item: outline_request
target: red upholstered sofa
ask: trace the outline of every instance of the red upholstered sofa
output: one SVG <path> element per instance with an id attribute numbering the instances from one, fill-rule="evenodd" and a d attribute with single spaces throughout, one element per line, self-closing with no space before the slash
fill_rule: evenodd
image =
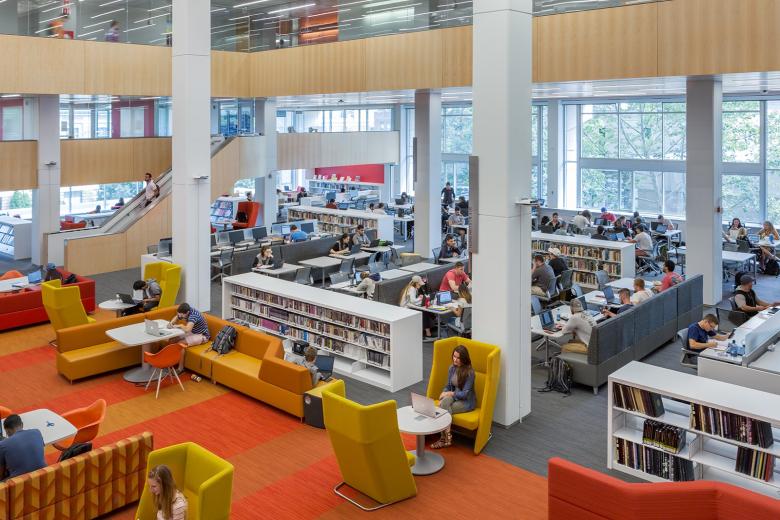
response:
<path id="1" fill-rule="evenodd" d="M 653 483 L 628 483 L 559 458 L 551 458 L 548 464 L 548 519 L 553 520 L 661 520 L 780 520 L 780 501 L 742 488 L 719 482 L 708 481 Z"/>
<path id="2" fill-rule="evenodd" d="M 0 293 L 0 331 L 33 324 L 47 322 L 48 318 L 43 306 L 40 286 L 9 293 Z M 92 313 L 95 309 L 95 284 L 94 280 L 77 275 L 77 282 L 68 286 L 74 285 L 80 288 L 81 299 L 87 313 Z M 66 279 L 70 273 L 62 269 L 58 269 Z"/>

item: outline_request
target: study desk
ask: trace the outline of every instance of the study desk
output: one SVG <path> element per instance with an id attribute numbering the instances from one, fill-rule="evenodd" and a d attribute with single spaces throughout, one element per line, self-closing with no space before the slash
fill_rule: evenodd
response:
<path id="1" fill-rule="evenodd" d="M 404 239 L 408 236 L 408 223 L 412 222 L 412 224 L 415 220 L 414 216 L 409 216 L 399 217 L 395 216 L 394 219 L 394 223 L 400 223 L 400 230 Z"/>
<path id="2" fill-rule="evenodd" d="M 452 416 L 440 408 L 436 407 L 437 412 L 442 413 L 434 418 L 421 415 L 414 411 L 411 405 L 397 409 L 397 414 L 399 431 L 416 436 L 416 450 L 412 450 L 417 460 L 411 470 L 413 475 L 429 475 L 437 472 L 444 467 L 444 459 L 442 455 L 425 449 L 426 436 L 438 433 L 448 428 L 452 421 Z"/>
<path id="3" fill-rule="evenodd" d="M 114 311 L 117 318 L 121 317 L 124 311 L 133 307 L 137 306 L 137 304 L 133 304 L 125 303 L 120 299 L 112 299 L 99 303 L 98 307 L 103 310 L 107 310 Z"/>
<path id="4" fill-rule="evenodd" d="M 169 322 L 165 320 L 154 320 L 158 324 L 161 335 L 151 335 L 146 332 L 145 327 L 145 321 L 113 329 L 106 330 L 106 335 L 111 339 L 127 346 L 142 346 L 142 350 L 141 367 L 129 370 L 125 373 L 123 377 L 126 381 L 134 383 L 147 383 L 151 376 L 153 371 L 152 367 L 145 362 L 143 358 L 143 352 L 150 352 L 152 346 L 158 343 L 183 336 L 185 332 L 179 328 L 166 328 Z"/>
<path id="5" fill-rule="evenodd" d="M 253 268 L 252 271 L 258 273 L 278 278 L 285 275 L 297 272 L 300 266 L 296 264 L 292 264 L 284 263 L 282 267 L 276 268 Z"/>
<path id="6" fill-rule="evenodd" d="M 397 245 L 393 245 L 377 246 L 371 247 L 367 246 L 363 246 L 361 249 L 365 251 L 377 253 L 386 253 L 394 249 L 396 250 L 405 249 L 405 245 Z"/>
<path id="7" fill-rule="evenodd" d="M 391 280 L 401 278 L 409 275 L 410 273 L 402 269 L 390 269 L 392 270 L 381 271 L 379 274 L 382 280 Z"/>
<path id="8" fill-rule="evenodd" d="M 626 289 L 633 291 L 634 278 L 624 277 L 617 280 L 615 280 L 607 284 L 615 290 Z"/>
<path id="9" fill-rule="evenodd" d="M 49 445 L 66 439 L 75 435 L 78 431 L 76 427 L 58 414 L 48 409 L 39 409 L 19 414 L 25 429 L 29 430 L 36 429 L 41 432 L 43 439 L 44 445 Z M 0 421 L 0 427 L 2 427 L 2 421 Z M 3 429 L 3 434 L 5 437 L 5 432 Z"/>
<path id="10" fill-rule="evenodd" d="M 441 319 L 443 316 L 447 316 L 453 313 L 453 308 L 448 306 L 437 306 L 427 307 L 409 304 L 407 308 L 416 310 L 434 315 L 436 320 L 437 332 L 434 339 L 441 339 Z"/>
<path id="11" fill-rule="evenodd" d="M 753 276 L 757 281 L 757 266 L 756 255 L 753 253 L 746 253 L 727 251 L 722 251 L 722 261 L 724 264 L 729 263 L 734 263 L 738 265 L 752 267 Z"/>
<path id="12" fill-rule="evenodd" d="M 463 262 L 464 266 L 468 264 L 468 256 L 459 256 L 457 257 L 451 257 L 439 258 L 437 262 L 444 264 L 454 264 L 458 262 Z"/>
<path id="13" fill-rule="evenodd" d="M 372 256 L 371 253 L 363 252 L 365 251 L 361 251 L 353 254 L 330 254 L 329 257 L 333 258 L 346 260 L 350 259 L 359 260 L 370 258 Z"/>
<path id="14" fill-rule="evenodd" d="M 421 263 L 412 264 L 405 266 L 400 267 L 399 269 L 405 271 L 413 273 L 418 274 L 435 269 L 439 267 L 439 265 L 425 262 L 419 262 Z"/>
<path id="15" fill-rule="evenodd" d="M 325 285 L 325 270 L 332 267 L 341 266 L 342 259 L 329 256 L 324 256 L 322 257 L 317 257 L 306 260 L 299 261 L 299 264 L 316 269 L 320 269 L 321 273 L 321 284 L 324 289 Z"/>
<path id="16" fill-rule="evenodd" d="M 551 339 L 555 340 L 563 338 L 566 335 L 559 329 L 552 331 L 547 331 L 542 328 L 541 323 L 540 315 L 531 315 L 531 333 L 543 336 L 545 340 L 545 358 L 541 365 L 544 366 L 549 366 L 549 347 Z M 571 316 L 571 310 L 569 305 L 563 305 L 549 310 L 552 312 L 555 324 L 563 327 L 565 321 L 558 318 L 565 317 L 567 318 Z"/>

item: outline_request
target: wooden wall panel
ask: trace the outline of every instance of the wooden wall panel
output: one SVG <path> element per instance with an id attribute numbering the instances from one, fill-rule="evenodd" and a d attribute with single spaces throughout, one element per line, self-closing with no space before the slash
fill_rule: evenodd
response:
<path id="1" fill-rule="evenodd" d="M 33 37 L 15 37 L 20 41 L 17 49 L 18 61 L 18 68 L 11 70 L 5 70 L 4 74 L 19 74 L 17 92 L 31 94 L 79 94 L 84 93 L 85 53 L 86 42 Z"/>
<path id="2" fill-rule="evenodd" d="M 659 4 L 659 26 L 658 33 L 659 75 L 665 76 L 714 74 L 780 70 L 780 40 L 777 36 L 777 30 L 780 25 L 780 0 L 677 0 L 670 2 Z"/>
<path id="3" fill-rule="evenodd" d="M 0 70 L 5 71 L 16 71 L 13 73 L 0 74 L 0 92 L 9 93 L 16 93 L 21 92 L 19 81 L 25 70 L 20 67 L 19 60 L 19 53 L 20 37 L 5 35 L 0 35 Z"/>
<path id="4" fill-rule="evenodd" d="M 442 84 L 442 30 L 432 30 L 365 39 L 366 53 L 366 90 L 371 91 L 424 88 L 440 88 Z"/>
<path id="5" fill-rule="evenodd" d="M 212 51 L 211 56 L 211 97 L 250 97 L 249 80 L 249 61 L 250 57 L 249 53 L 218 51 Z"/>
<path id="6" fill-rule="evenodd" d="M 442 87 L 451 87 L 470 86 L 472 82 L 472 27 L 470 26 L 442 29 L 443 52 L 442 71 L 443 76 L 442 81 Z"/>
<path id="7" fill-rule="evenodd" d="M 124 233 L 68 240 L 65 246 L 65 268 L 69 271 L 78 273 L 85 276 L 121 270 L 125 269 L 126 261 L 126 242 Z"/>
<path id="8" fill-rule="evenodd" d="M 300 48 L 303 55 L 303 69 L 305 73 L 301 86 L 303 94 L 316 94 L 328 92 L 360 92 L 366 90 L 366 60 L 365 45 L 366 39 L 305 46 Z"/>
<path id="9" fill-rule="evenodd" d="M 168 170 L 172 167 L 172 138 L 159 137 L 161 138 L 136 138 L 130 139 L 132 147 L 132 165 L 131 176 L 135 179 L 139 180 L 143 178 L 143 173 L 150 172 L 155 179 L 162 173 Z"/>
<path id="10" fill-rule="evenodd" d="M 533 44 L 532 59 L 532 82 L 541 82 L 540 77 L 539 65 L 540 43 L 540 17 L 534 17 L 532 20 L 532 40 Z"/>
<path id="11" fill-rule="evenodd" d="M 240 139 L 235 139 L 219 151 L 220 152 L 211 159 L 211 199 L 214 200 L 221 195 L 225 193 L 232 194 L 235 182 L 240 179 Z"/>
<path id="12" fill-rule="evenodd" d="M 85 47 L 84 91 L 77 93 L 92 94 L 135 95 L 170 95 L 172 91 L 172 65 L 171 48 L 148 45 L 126 45 L 102 42 L 89 42 Z"/>
<path id="13" fill-rule="evenodd" d="M 538 30 L 538 82 L 547 82 L 645 77 L 658 75 L 657 43 L 658 39 L 658 4 L 653 3 L 615 8 L 570 13 L 540 17 L 536 26 Z"/>
<path id="14" fill-rule="evenodd" d="M 317 167 L 388 163 L 399 163 L 399 132 L 345 132 L 343 133 L 318 133 L 278 134 L 277 149 L 277 169 L 309 169 Z"/>
<path id="15" fill-rule="evenodd" d="M 37 141 L 0 141 L 0 191 L 7 191 L 37 188 Z"/>
<path id="16" fill-rule="evenodd" d="M 149 171 L 156 176 L 172 167 L 171 138 L 164 137 L 158 138 L 95 139 L 89 140 L 63 140 L 61 146 L 61 186 L 76 186 L 90 184 L 104 184 L 142 180 L 145 172 Z"/>
<path id="17" fill-rule="evenodd" d="M 301 94 L 305 75 L 308 81 L 308 75 L 303 68 L 303 62 L 304 48 L 300 48 L 294 48 L 252 53 L 249 57 L 250 63 L 249 69 L 251 94 L 256 97 L 265 97 Z"/>
<path id="18" fill-rule="evenodd" d="M 140 267 L 140 256 L 146 254 L 148 245 L 157 244 L 161 238 L 172 236 L 171 223 L 171 206 L 172 196 L 167 196 L 148 213 L 125 232 L 125 260 L 124 269 Z"/>

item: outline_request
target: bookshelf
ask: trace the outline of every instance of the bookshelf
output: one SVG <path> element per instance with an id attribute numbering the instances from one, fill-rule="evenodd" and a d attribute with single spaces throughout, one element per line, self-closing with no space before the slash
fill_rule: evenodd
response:
<path id="1" fill-rule="evenodd" d="M 532 253 L 541 253 L 546 254 L 549 247 L 557 247 L 567 259 L 570 268 L 574 271 L 573 282 L 585 288 L 594 289 L 598 288 L 595 273 L 598 269 L 598 264 L 602 262 L 611 279 L 632 278 L 636 275 L 635 256 L 635 245 L 631 243 L 599 240 L 595 240 L 585 236 L 571 236 L 547 234 L 536 231 L 532 233 Z"/>
<path id="2" fill-rule="evenodd" d="M 780 396 L 634 361 L 609 375 L 608 398 L 608 468 L 623 472 L 645 480 L 666 483 L 673 478 L 652 473 L 660 467 L 662 473 L 670 467 L 692 469 L 691 479 L 722 481 L 780 499 L 780 467 L 774 463 L 780 455 Z M 668 447 L 649 445 L 645 429 L 646 420 L 654 421 L 665 432 L 679 432 L 680 438 L 684 438 L 676 452 Z M 641 451 L 644 462 L 654 458 L 667 459 L 659 466 L 636 464 L 637 456 L 630 460 L 624 456 L 628 451 L 635 455 Z M 660 401 L 659 411 L 646 404 Z M 634 398 L 626 399 L 625 388 L 629 388 Z"/>
<path id="3" fill-rule="evenodd" d="M 32 231 L 32 224 L 30 221 L 12 217 L 1 216 L 0 219 L 0 254 L 7 255 L 16 259 L 23 259 L 31 257 Z"/>
<path id="4" fill-rule="evenodd" d="M 210 206 L 210 220 L 212 224 L 227 224 L 232 223 L 235 219 L 236 214 L 238 210 L 238 203 L 247 199 L 244 197 L 218 197 L 214 203 Z"/>
<path id="5" fill-rule="evenodd" d="M 310 179 L 308 182 L 308 190 L 313 193 L 322 194 L 329 192 L 334 192 L 339 193 L 342 187 L 348 192 L 351 190 L 357 190 L 361 192 L 374 192 L 377 198 L 381 200 L 386 200 L 385 187 L 385 183 L 378 183 L 329 179 L 320 178 L 318 179 Z"/>
<path id="6" fill-rule="evenodd" d="M 335 357 L 334 368 L 335 372 L 392 392 L 405 388 L 422 380 L 422 355 L 421 314 L 415 311 L 253 273 L 224 278 L 222 318 L 240 320 L 255 329 L 289 339 L 305 340 Z"/>
<path id="7" fill-rule="evenodd" d="M 342 210 L 326 208 L 304 207 L 299 206 L 288 208 L 288 220 L 311 219 L 317 220 L 319 231 L 336 234 L 347 233 L 353 233 L 358 224 L 362 224 L 366 230 L 372 229 L 376 230 L 378 239 L 392 241 L 394 237 L 393 216 L 371 213 L 366 211 L 352 210 Z"/>

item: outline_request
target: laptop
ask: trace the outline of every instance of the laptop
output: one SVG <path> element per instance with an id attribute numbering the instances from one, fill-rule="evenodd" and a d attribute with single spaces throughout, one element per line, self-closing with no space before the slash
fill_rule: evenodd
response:
<path id="1" fill-rule="evenodd" d="M 314 233 L 314 223 L 312 222 L 305 222 L 300 225 L 300 230 L 308 234 Z"/>
<path id="2" fill-rule="evenodd" d="M 273 257 L 273 269 L 279 269 L 283 267 L 284 263 L 283 258 L 282 260 L 281 255 L 278 255 Z"/>
<path id="3" fill-rule="evenodd" d="M 604 219 L 600 218 L 596 218 L 594 221 L 594 225 L 596 226 L 601 225 L 607 225 L 607 221 Z"/>
<path id="4" fill-rule="evenodd" d="M 434 418 L 440 417 L 447 413 L 446 411 L 435 406 L 434 400 L 425 396 L 411 392 L 412 407 L 415 412 L 425 417 Z"/>
<path id="5" fill-rule="evenodd" d="M 152 320 L 145 320 L 145 332 L 150 335 L 155 336 L 165 336 L 167 332 L 160 330 L 159 325 L 156 321 Z"/>
<path id="6" fill-rule="evenodd" d="M 436 296 L 437 305 L 444 305 L 448 304 L 452 302 L 452 293 L 449 291 L 439 291 Z"/>
<path id="7" fill-rule="evenodd" d="M 118 296 L 122 303 L 135 305 L 137 302 L 133 299 L 132 295 L 128 294 L 118 293 Z M 154 321 L 155 325 L 157 325 L 156 321 L 155 323 Z"/>
<path id="8" fill-rule="evenodd" d="M 332 377 L 333 369 L 335 358 L 331 356 L 318 355 L 315 359 L 315 364 L 317 367 L 319 372 L 322 376 L 324 380 L 328 380 Z"/>
<path id="9" fill-rule="evenodd" d="M 614 241 L 618 240 L 618 235 L 615 233 L 611 233 L 607 235 L 607 237 L 609 240 Z"/>
<path id="10" fill-rule="evenodd" d="M 553 234 L 554 232 L 554 230 L 552 226 L 547 225 L 543 225 L 540 227 L 540 231 L 543 233 L 548 234 Z"/>
<path id="11" fill-rule="evenodd" d="M 404 205 L 405 203 L 403 198 L 395 198 L 395 204 L 398 205 Z"/>
<path id="12" fill-rule="evenodd" d="M 607 285 L 603 288 L 603 292 L 605 300 L 609 303 L 615 303 L 616 301 L 615 295 L 612 287 Z"/>
<path id="13" fill-rule="evenodd" d="M 662 234 L 666 233 L 667 229 L 668 228 L 664 225 L 659 223 L 656 227 L 654 231 L 657 233 Z"/>
<path id="14" fill-rule="evenodd" d="M 260 241 L 263 239 L 267 238 L 267 229 L 264 227 L 255 227 L 254 229 L 253 227 L 251 232 L 253 237 L 256 241 Z"/>
<path id="15" fill-rule="evenodd" d="M 361 251 L 361 245 L 359 244 L 354 244 L 351 246 L 350 253 L 351 255 L 354 254 L 360 253 Z"/>
<path id="16" fill-rule="evenodd" d="M 373 248 L 376 247 L 380 245 L 382 241 L 379 239 L 375 239 L 370 242 L 369 247 Z"/>
<path id="17" fill-rule="evenodd" d="M 543 330 L 550 332 L 557 332 L 554 321 L 552 313 L 550 310 L 544 310 L 540 315 L 540 319 L 541 325 Z"/>
<path id="18" fill-rule="evenodd" d="M 37 270 L 32 272 L 27 275 L 28 283 L 29 284 L 36 284 L 41 283 L 42 279 L 42 275 L 40 271 L 41 270 Z"/>
<path id="19" fill-rule="evenodd" d="M 599 316 L 600 314 L 598 311 L 591 309 L 588 308 L 588 305 L 586 301 L 586 296 L 582 296 L 576 299 L 580 301 L 583 309 L 583 314 L 587 315 L 594 318 Z"/>

